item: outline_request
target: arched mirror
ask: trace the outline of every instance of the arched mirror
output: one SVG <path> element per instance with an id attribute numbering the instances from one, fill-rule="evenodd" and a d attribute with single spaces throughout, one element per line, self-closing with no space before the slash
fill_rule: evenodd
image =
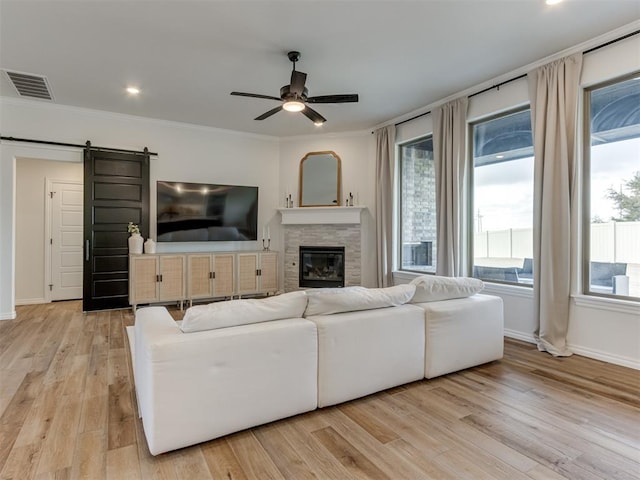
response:
<path id="1" fill-rule="evenodd" d="M 341 160 L 335 152 L 329 151 L 322 151 L 320 152 L 311 152 L 305 155 L 300 163 L 299 180 L 299 206 L 303 207 L 320 206 L 339 206 L 341 193 Z"/>

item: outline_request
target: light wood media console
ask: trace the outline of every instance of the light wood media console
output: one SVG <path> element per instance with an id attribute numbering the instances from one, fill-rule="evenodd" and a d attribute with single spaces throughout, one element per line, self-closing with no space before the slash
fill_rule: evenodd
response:
<path id="1" fill-rule="evenodd" d="M 181 310 L 186 300 L 191 305 L 193 300 L 240 297 L 244 295 L 273 294 L 278 290 L 278 253 L 272 251 L 223 252 L 136 254 L 129 254 L 129 303 L 134 311 L 138 305 L 171 302 L 179 302 Z"/>

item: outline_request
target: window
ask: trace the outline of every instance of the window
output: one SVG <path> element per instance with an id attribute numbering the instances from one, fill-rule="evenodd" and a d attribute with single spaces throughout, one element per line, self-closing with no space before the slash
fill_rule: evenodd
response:
<path id="1" fill-rule="evenodd" d="M 473 178 L 472 191 L 473 225 L 473 276 L 487 281 L 529 285 L 533 285 L 533 188 L 534 168 L 530 110 L 526 109 L 472 124 L 473 152 Z"/>
<path id="2" fill-rule="evenodd" d="M 590 88 L 585 93 L 585 110 L 588 126 L 587 144 L 585 150 L 584 188 L 585 196 L 583 234 L 584 238 L 583 259 L 583 292 L 590 294 L 640 299 L 640 74 L 617 82 Z"/>
<path id="3" fill-rule="evenodd" d="M 401 270 L 435 273 L 436 269 L 436 205 L 435 178 L 432 137 L 426 137 L 400 146 L 399 166 L 400 188 L 399 194 L 400 216 L 400 260 Z"/>

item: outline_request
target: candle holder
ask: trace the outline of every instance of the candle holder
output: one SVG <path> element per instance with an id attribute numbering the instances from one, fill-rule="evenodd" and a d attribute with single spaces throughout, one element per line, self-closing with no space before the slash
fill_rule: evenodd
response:
<path id="1" fill-rule="evenodd" d="M 266 240 L 266 244 L 265 241 L 265 239 L 262 239 L 263 251 L 268 251 L 270 250 L 270 246 L 271 240 L 270 238 Z"/>

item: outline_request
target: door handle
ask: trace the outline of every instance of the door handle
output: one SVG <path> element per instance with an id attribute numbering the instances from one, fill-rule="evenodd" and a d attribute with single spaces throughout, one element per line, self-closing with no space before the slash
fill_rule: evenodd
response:
<path id="1" fill-rule="evenodd" d="M 85 242 L 85 261 L 89 262 L 89 256 L 90 256 L 89 252 L 90 244 L 88 238 Z"/>

